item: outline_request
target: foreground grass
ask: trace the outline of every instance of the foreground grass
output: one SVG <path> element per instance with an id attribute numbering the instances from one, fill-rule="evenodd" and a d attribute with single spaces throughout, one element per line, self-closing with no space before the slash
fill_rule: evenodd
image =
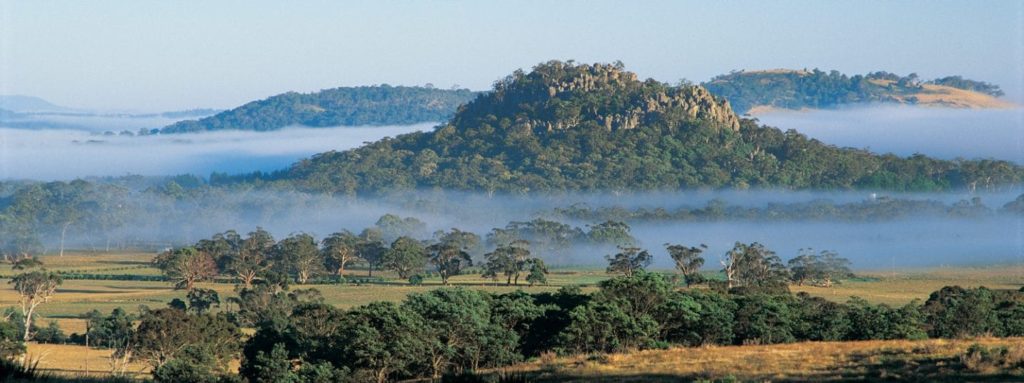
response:
<path id="1" fill-rule="evenodd" d="M 1020 346 L 1024 338 L 982 338 L 958 340 L 815 342 L 775 345 L 737 346 L 718 346 L 695 348 L 677 348 L 595 356 L 554 357 L 549 355 L 530 362 L 485 373 L 492 376 L 509 375 L 521 377 L 528 381 L 547 382 L 670 382 L 700 380 L 724 380 L 785 382 L 908 381 L 1023 381 L 1024 373 L 1021 369 L 992 369 L 981 371 L 971 370 L 962 363 L 960 357 L 975 342 L 987 346 Z"/>

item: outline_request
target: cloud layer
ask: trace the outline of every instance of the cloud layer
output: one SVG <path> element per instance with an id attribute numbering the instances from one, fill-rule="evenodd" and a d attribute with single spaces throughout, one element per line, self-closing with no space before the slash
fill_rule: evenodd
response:
<path id="1" fill-rule="evenodd" d="M 290 128 L 279 131 L 262 133 L 233 131 L 187 134 L 132 137 L 124 136 L 100 136 L 77 130 L 28 130 L 0 128 L 0 179 L 64 180 L 87 176 L 116 176 L 129 174 L 150 175 L 171 175 L 185 173 L 206 175 L 213 171 L 232 173 L 282 169 L 297 160 L 319 152 L 348 149 L 385 137 L 432 128 L 432 123 L 407 126 L 314 128 Z"/>
<path id="2" fill-rule="evenodd" d="M 873 106 L 828 110 L 802 111 L 782 111 L 757 116 L 762 123 L 786 130 L 793 129 L 830 144 L 860 148 L 868 148 L 875 152 L 891 152 L 903 156 L 920 153 L 935 157 L 950 159 L 960 157 L 971 159 L 978 158 L 992 158 L 1013 161 L 1024 165 L 1024 109 L 970 110 L 896 106 Z"/>

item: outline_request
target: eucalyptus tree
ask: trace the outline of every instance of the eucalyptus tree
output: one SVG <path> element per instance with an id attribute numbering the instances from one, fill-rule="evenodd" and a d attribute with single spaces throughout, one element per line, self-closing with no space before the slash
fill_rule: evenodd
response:
<path id="1" fill-rule="evenodd" d="M 32 339 L 32 324 L 36 310 L 41 305 L 45 303 L 56 293 L 56 289 L 63 283 L 62 277 L 58 274 L 41 270 L 28 272 L 19 274 L 12 278 L 9 282 L 14 288 L 18 295 L 18 301 L 24 320 L 24 341 L 28 341 Z"/>
<path id="2" fill-rule="evenodd" d="M 248 233 L 247 237 L 241 241 L 240 249 L 223 263 L 223 270 L 232 274 L 241 282 L 244 288 L 250 288 L 257 279 L 262 277 L 273 265 L 272 259 L 275 243 L 273 235 L 258 226 L 255 231 Z"/>
<path id="3" fill-rule="evenodd" d="M 665 243 L 666 249 L 673 260 L 676 268 L 684 277 L 688 287 L 695 283 L 703 282 L 703 278 L 699 272 L 705 261 L 701 256 L 702 252 L 708 248 L 704 244 L 694 247 L 690 247 Z"/>
<path id="4" fill-rule="evenodd" d="M 437 269 L 442 279 L 442 283 L 447 285 L 450 277 L 459 274 L 463 268 L 472 265 L 472 259 L 469 252 L 478 247 L 480 243 L 479 237 L 473 233 L 453 229 L 449 232 L 440 232 L 435 235 L 437 242 L 431 245 L 426 248 L 429 260 Z"/>
<path id="5" fill-rule="evenodd" d="M 749 244 L 736 242 L 733 249 L 728 252 L 722 260 L 723 270 L 727 278 L 727 284 L 729 288 L 740 286 L 758 288 L 773 288 L 785 285 L 789 277 L 789 272 L 774 251 L 769 250 L 763 245 L 756 242 Z"/>
<path id="6" fill-rule="evenodd" d="M 516 284 L 517 286 L 521 275 L 539 263 L 538 272 L 546 273 L 546 267 L 543 267 L 543 262 L 536 258 L 532 258 L 529 249 L 529 242 L 524 240 L 517 240 L 505 245 L 499 246 L 493 251 L 485 255 L 486 261 L 484 268 L 484 277 L 497 278 L 498 274 L 506 277 L 506 285 Z"/>
<path id="7" fill-rule="evenodd" d="M 210 254 L 192 247 L 186 247 L 169 250 L 159 255 L 154 259 L 154 263 L 174 284 L 175 289 L 181 289 L 192 290 L 197 282 L 209 280 L 217 275 L 216 263 Z"/>
<path id="8" fill-rule="evenodd" d="M 361 240 L 358 236 L 347 230 L 343 230 L 332 234 L 322 241 L 322 250 L 326 265 L 335 275 L 343 276 L 346 266 L 362 260 L 360 257 L 359 247 Z"/>
<path id="9" fill-rule="evenodd" d="M 315 239 L 310 234 L 304 233 L 296 233 L 280 241 L 275 247 L 276 259 L 281 262 L 284 271 L 294 276 L 297 283 L 304 284 L 324 271 L 324 263 Z"/>
<path id="10" fill-rule="evenodd" d="M 395 272 L 403 279 L 407 279 L 424 268 L 426 261 L 426 250 L 421 242 L 415 239 L 403 236 L 396 239 L 382 257 L 382 265 L 386 268 Z"/>
<path id="11" fill-rule="evenodd" d="M 619 252 L 613 255 L 605 256 L 609 264 L 606 271 L 609 273 L 618 273 L 630 277 L 636 273 L 645 269 L 651 263 L 653 258 L 649 252 L 636 247 L 619 247 Z"/>

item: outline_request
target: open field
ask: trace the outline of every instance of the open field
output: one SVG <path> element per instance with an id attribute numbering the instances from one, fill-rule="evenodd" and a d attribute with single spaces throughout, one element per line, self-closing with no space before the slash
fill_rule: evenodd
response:
<path id="1" fill-rule="evenodd" d="M 27 360 L 38 361 L 39 370 L 45 373 L 50 373 L 55 375 L 81 377 L 87 376 L 101 378 L 110 376 L 111 372 L 110 356 L 114 350 L 89 348 L 79 345 L 65 345 L 28 343 Z M 145 378 L 149 376 L 150 368 L 146 363 L 134 362 L 126 366 L 124 375 L 128 377 Z"/>
<path id="2" fill-rule="evenodd" d="M 903 374 L 938 373 L 949 364 L 953 355 L 968 347 L 971 341 L 933 341 L 814 343 L 768 346 L 718 347 L 643 352 L 610 356 L 588 361 L 585 357 L 530 362 L 516 368 L 540 378 L 569 377 L 582 381 L 592 379 L 617 380 L 631 371 L 643 370 L 651 373 L 639 378 L 692 378 L 729 376 L 731 372 L 744 371 L 742 379 L 807 380 L 899 377 Z M 857 279 L 846 281 L 830 289 L 808 286 L 791 286 L 792 292 L 803 292 L 841 302 L 858 295 L 872 302 L 902 305 L 917 299 L 925 300 L 930 293 L 946 285 L 979 286 L 1001 289 L 1019 289 L 1024 283 L 1024 265 L 1005 265 L 985 267 L 951 267 L 916 270 L 862 271 Z M 38 325 L 55 319 L 66 334 L 85 332 L 85 322 L 79 315 L 95 309 L 105 314 L 118 307 L 134 312 L 141 305 L 161 307 L 174 298 L 184 298 L 184 291 L 174 290 L 168 282 L 147 281 L 67 279 L 50 302 L 40 306 Z M 410 293 L 427 291 L 441 286 L 439 278 L 428 278 L 423 285 L 410 285 L 386 273 L 374 272 L 394 282 L 379 284 L 323 284 L 292 287 L 297 288 L 312 287 L 320 291 L 326 302 L 342 308 L 348 308 L 379 300 L 400 301 Z M 126 274 L 152 276 L 160 273 L 148 263 L 153 255 L 142 253 L 118 253 L 96 254 L 71 253 L 62 258 L 48 256 L 41 258 L 49 270 L 100 275 Z M 77 375 L 109 372 L 108 350 L 88 349 L 82 346 L 29 344 L 29 358 L 39 358 L 41 369 L 64 375 Z M 593 291 L 595 284 L 608 277 L 601 268 L 553 268 L 546 286 L 505 286 L 473 274 L 452 277 L 452 284 L 493 292 L 506 292 L 523 289 L 529 292 L 554 291 L 565 285 L 583 285 L 585 291 Z M 231 283 L 201 283 L 201 287 L 217 289 L 223 301 L 236 294 Z M 0 307 L 16 306 L 17 295 L 4 282 L 0 294 Z M 989 344 L 1024 341 L 986 339 L 978 342 Z M 130 370 L 144 375 L 146 366 L 133 364 Z M 364 277 L 366 270 L 351 270 L 352 275 Z M 12 271 L 4 267 L 0 275 L 10 276 Z M 233 310 L 232 305 L 224 303 L 220 310 Z"/>
<path id="3" fill-rule="evenodd" d="M 902 381 L 984 381 L 999 382 L 1024 380 L 1024 370 L 1003 368 L 968 370 L 959 357 L 972 345 L 1020 347 L 1024 338 L 981 338 L 956 340 L 824 342 L 811 342 L 779 345 L 729 346 L 651 350 L 601 356 L 547 357 L 488 373 L 518 375 L 530 381 L 615 382 L 641 381 L 670 382 L 700 380 L 723 380 L 789 382 Z"/>

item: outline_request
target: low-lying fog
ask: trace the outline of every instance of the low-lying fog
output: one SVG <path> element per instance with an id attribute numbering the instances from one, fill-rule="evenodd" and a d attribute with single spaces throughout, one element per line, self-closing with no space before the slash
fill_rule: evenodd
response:
<path id="1" fill-rule="evenodd" d="M 436 124 L 427 124 L 401 126 L 316 128 L 292 128 L 271 132 L 251 132 L 233 131 L 147 136 L 106 136 L 78 130 L 33 130 L 0 128 L 0 179 L 66 180 L 86 176 L 117 176 L 129 174 L 148 175 L 171 175 L 189 173 L 205 176 L 214 171 L 232 173 L 279 170 L 298 160 L 319 152 L 352 148 L 384 137 L 428 129 Z"/>
<path id="2" fill-rule="evenodd" d="M 428 225 L 420 237 L 426 240 L 434 230 L 456 228 L 485 236 L 492 228 L 503 227 L 510 221 L 527 221 L 540 216 L 584 229 L 600 221 L 575 220 L 552 214 L 554 208 L 584 203 L 593 208 L 609 206 L 676 209 L 681 206 L 701 207 L 712 197 L 731 205 L 763 206 L 774 202 L 797 203 L 825 198 L 838 203 L 864 201 L 870 198 L 865 192 L 827 193 L 768 191 L 635 194 L 631 195 L 533 196 L 493 196 L 459 193 L 424 193 L 379 199 L 332 198 L 293 193 L 279 194 L 249 191 L 212 201 L 179 202 L 172 206 L 150 207 L 150 212 L 134 217 L 115 235 L 135 241 L 149 241 L 160 246 L 188 244 L 231 228 L 245 234 L 259 225 L 269 230 L 279 239 L 296 232 L 309 232 L 319 239 L 342 229 L 358 232 L 372 225 L 381 215 L 389 213 L 418 218 Z M 799 249 L 833 250 L 850 259 L 857 269 L 880 269 L 948 265 L 972 265 L 1024 262 L 1024 224 L 1020 215 L 993 213 L 971 218 L 954 218 L 933 215 L 907 216 L 896 219 L 875 221 L 781 220 L 715 220 L 708 222 L 676 221 L 629 221 L 633 234 L 655 257 L 654 267 L 671 268 L 671 261 L 663 248 L 664 243 L 710 246 L 705 254 L 708 269 L 717 269 L 719 258 L 737 242 L 761 242 L 787 260 L 797 255 Z M 582 245 L 546 258 L 550 265 L 604 267 L 604 258 L 613 248 L 595 248 Z M 887 195 L 892 198 L 955 201 L 973 196 L 962 194 Z M 977 194 L 986 206 L 996 210 L 1016 196 L 1012 193 Z M 79 246 L 102 246 L 103 238 L 84 236 L 80 228 L 68 235 Z"/>
<path id="3" fill-rule="evenodd" d="M 148 130 L 163 127 L 185 119 L 193 119 L 199 116 L 190 116 L 179 118 L 168 117 L 158 114 L 139 115 L 108 113 L 88 111 L 76 112 L 23 113 L 11 118 L 6 119 L 0 122 L 0 126 L 13 128 L 34 129 L 80 130 L 99 133 L 108 131 L 119 132 L 126 130 L 136 133 L 140 129 Z"/>
<path id="4" fill-rule="evenodd" d="M 793 129 L 829 144 L 859 148 L 867 148 L 875 152 L 890 152 L 904 156 L 920 153 L 946 159 L 961 157 L 969 159 L 978 158 L 992 158 L 1013 161 L 1024 165 L 1024 108 L 979 110 L 902 106 L 874 106 L 845 108 L 834 110 L 792 111 L 780 111 L 755 116 L 764 124 L 777 127 L 784 130 Z"/>

